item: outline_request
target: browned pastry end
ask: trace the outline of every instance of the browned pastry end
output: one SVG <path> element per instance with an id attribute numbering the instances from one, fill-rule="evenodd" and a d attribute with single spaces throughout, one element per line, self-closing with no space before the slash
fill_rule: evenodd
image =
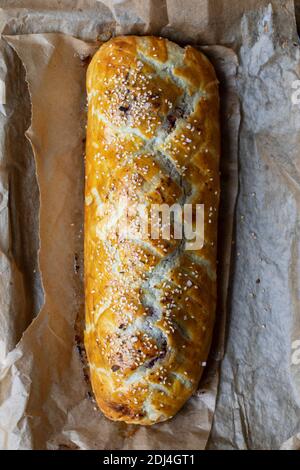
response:
<path id="1" fill-rule="evenodd" d="M 85 343 L 90 369 L 91 382 L 98 405 L 108 418 L 137 424 L 148 425 L 169 419 L 179 410 L 196 389 L 209 352 L 215 316 L 216 300 L 216 252 L 219 191 L 219 166 L 220 146 L 218 82 L 212 65 L 204 55 L 190 46 L 183 48 L 163 38 L 126 36 L 114 38 L 101 46 L 89 65 L 87 76 L 88 112 L 86 155 L 85 218 L 85 282 L 86 316 Z M 186 250 L 186 239 L 129 239 L 116 236 L 118 218 L 122 211 L 112 213 L 108 207 L 116 207 L 125 195 L 131 203 L 142 203 L 149 211 L 152 204 L 204 204 L 204 246 L 200 249 Z"/>

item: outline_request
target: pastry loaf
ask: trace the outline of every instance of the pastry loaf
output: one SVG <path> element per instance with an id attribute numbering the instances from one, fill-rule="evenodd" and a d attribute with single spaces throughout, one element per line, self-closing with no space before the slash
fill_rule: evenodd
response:
<path id="1" fill-rule="evenodd" d="M 148 425 L 169 419 L 179 410 L 196 389 L 207 359 L 213 330 L 216 304 L 216 249 L 219 194 L 219 166 L 220 144 L 218 83 L 213 66 L 203 54 L 189 46 L 182 48 L 164 38 L 126 36 L 115 38 L 102 45 L 91 61 L 87 75 L 88 115 L 86 153 L 85 220 L 85 289 L 86 311 L 85 344 L 89 364 L 92 387 L 99 407 L 108 418 L 137 424 Z M 164 237 L 160 232 L 158 238 L 128 237 L 121 233 L 118 223 L 125 209 L 121 202 L 125 196 L 130 204 L 141 203 L 148 215 L 153 205 L 191 205 L 204 204 L 204 245 L 187 249 L 187 238 Z M 129 217 L 131 225 L 137 216 L 132 213 Z"/>

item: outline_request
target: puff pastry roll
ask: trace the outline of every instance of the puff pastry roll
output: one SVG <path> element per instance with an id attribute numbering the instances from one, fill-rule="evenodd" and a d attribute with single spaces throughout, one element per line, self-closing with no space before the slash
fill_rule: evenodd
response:
<path id="1" fill-rule="evenodd" d="M 182 48 L 164 38 L 126 36 L 115 38 L 103 44 L 94 56 L 88 68 L 87 78 L 88 112 L 86 151 L 85 218 L 85 287 L 86 321 L 84 340 L 89 364 L 92 387 L 99 407 L 108 418 L 147 426 L 168 419 L 176 414 L 197 388 L 210 348 L 216 309 L 216 253 L 219 194 L 219 168 L 220 146 L 218 82 L 213 67 L 204 54 L 189 46 Z M 155 238 L 128 237 L 120 232 L 119 221 L 125 211 L 124 198 L 131 204 L 140 204 L 148 215 L 154 205 L 204 205 L 204 244 L 187 249 L 187 238 L 163 237 L 161 233 Z M 134 225 L 136 216 L 131 214 L 129 218 Z"/>

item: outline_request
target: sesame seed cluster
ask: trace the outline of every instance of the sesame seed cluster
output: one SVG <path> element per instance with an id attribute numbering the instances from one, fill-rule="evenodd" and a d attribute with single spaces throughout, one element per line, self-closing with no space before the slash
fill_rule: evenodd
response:
<path id="1" fill-rule="evenodd" d="M 163 38 L 126 36 L 115 38 L 102 45 L 90 63 L 87 76 L 88 112 L 86 155 L 85 220 L 85 282 L 86 314 L 85 345 L 90 368 L 91 381 L 97 404 L 108 418 L 138 424 L 152 424 L 174 416 L 196 389 L 207 359 L 215 316 L 216 300 L 216 250 L 219 195 L 219 165 L 220 145 L 218 84 L 213 67 L 203 54 L 189 46 L 184 49 Z M 124 198 L 133 206 L 141 203 L 149 215 L 153 204 L 204 204 L 204 244 L 201 249 L 186 250 L 186 239 L 164 238 L 160 230 L 158 239 L 125 238 L 120 233 L 118 222 L 125 210 L 122 204 Z M 129 217 L 129 223 L 136 227 L 141 223 L 134 212 Z"/>

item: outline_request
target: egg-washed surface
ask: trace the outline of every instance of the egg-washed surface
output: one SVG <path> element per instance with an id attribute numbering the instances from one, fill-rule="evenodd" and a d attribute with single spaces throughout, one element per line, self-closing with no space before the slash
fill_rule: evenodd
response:
<path id="1" fill-rule="evenodd" d="M 216 301 L 216 251 L 219 190 L 219 163 L 220 145 L 218 84 L 213 67 L 205 56 L 190 46 L 183 48 L 163 38 L 126 36 L 115 38 L 101 46 L 89 65 L 87 77 L 88 113 L 86 156 L 85 231 L 85 281 L 86 315 L 85 342 L 94 394 L 100 408 L 109 419 L 147 425 L 166 420 L 177 412 L 196 389 L 207 359 L 214 324 Z M 152 204 L 204 204 L 204 243 L 202 249 L 186 251 L 186 240 L 147 239 L 122 239 L 116 236 L 118 220 L 108 207 L 115 207 L 125 196 L 130 203 L 142 203 L 149 212 Z"/>

